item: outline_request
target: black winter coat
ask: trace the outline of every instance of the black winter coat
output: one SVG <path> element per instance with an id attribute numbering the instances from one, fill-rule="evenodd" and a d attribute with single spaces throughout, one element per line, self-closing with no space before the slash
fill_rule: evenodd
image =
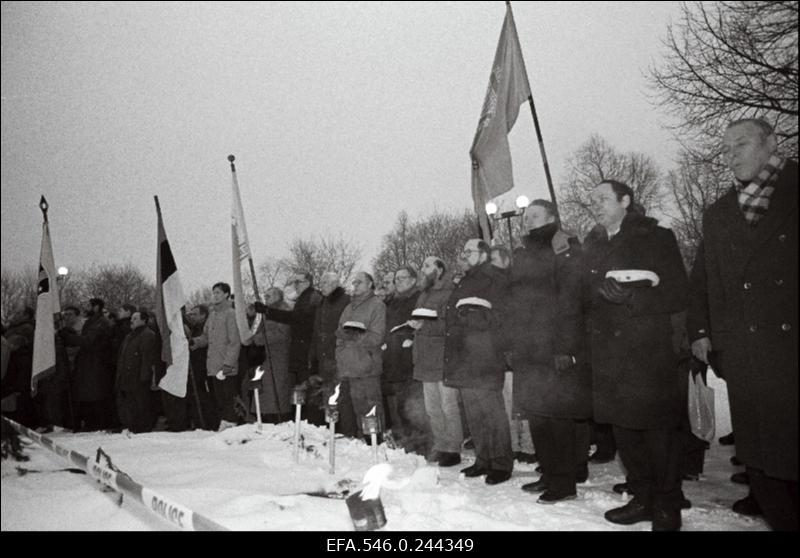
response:
<path id="1" fill-rule="evenodd" d="M 779 178 L 767 212 L 755 228 L 747 224 L 737 202 L 736 192 L 732 189 L 705 212 L 703 222 L 704 248 L 699 252 L 693 272 L 693 289 L 702 294 L 692 296 L 688 324 L 690 340 L 710 336 L 713 349 L 719 353 L 720 367 L 727 382 L 737 455 L 746 465 L 763 471 L 769 476 L 796 482 L 798 477 L 798 169 L 796 161 L 788 160 Z M 707 295 L 706 306 L 702 292 Z"/>
<path id="2" fill-rule="evenodd" d="M 687 409 L 681 407 L 681 390 L 686 390 L 686 383 L 678 381 L 677 356 L 673 350 L 671 315 L 686 309 L 688 281 L 676 240 L 671 230 L 657 226 L 656 220 L 630 213 L 624 218 L 620 232 L 609 241 L 606 235 L 593 233 L 585 240 L 583 270 L 584 302 L 587 306 L 590 323 L 590 333 L 594 420 L 599 423 L 608 423 L 632 429 L 656 429 L 676 426 Z M 627 304 L 614 304 L 603 299 L 598 291 L 607 271 L 625 269 L 650 270 L 661 278 L 657 286 L 634 287 L 633 299 Z"/>
<path id="3" fill-rule="evenodd" d="M 414 288 L 405 294 L 396 293 L 386 306 L 386 334 L 385 341 L 386 349 L 384 353 L 382 382 L 405 382 L 413 379 L 412 345 L 414 336 L 414 330 L 408 326 L 403 327 L 393 332 L 391 330 L 411 319 L 411 313 L 415 309 L 420 292 Z"/>
<path id="4" fill-rule="evenodd" d="M 303 382 L 311 375 L 309 359 L 309 353 L 313 332 L 316 310 L 322 300 L 320 292 L 312 288 L 307 288 L 299 296 L 292 310 L 284 310 L 269 308 L 267 314 L 267 319 L 291 325 L 291 339 L 289 353 L 289 373 L 295 375 L 295 380 L 298 384 Z"/>
<path id="5" fill-rule="evenodd" d="M 322 298 L 320 305 L 316 308 L 314 327 L 312 339 L 311 360 L 315 362 L 320 375 L 327 381 L 333 382 L 336 378 L 336 338 L 335 333 L 338 327 L 339 319 L 344 308 L 349 304 L 351 300 L 342 287 L 338 287 L 327 296 Z"/>
<path id="6" fill-rule="evenodd" d="M 591 414 L 591 375 L 584 356 L 584 341 L 585 331 L 582 313 L 581 286 L 581 250 L 577 239 L 566 235 L 553 224 L 539 228 L 523 239 L 525 246 L 514 251 L 508 306 L 508 333 L 512 341 L 513 385 L 514 407 L 527 414 L 559 418 L 588 418 Z M 574 356 L 577 364 L 558 372 L 553 364 L 555 354 Z"/>
<path id="7" fill-rule="evenodd" d="M 80 335 L 68 328 L 60 330 L 67 346 L 76 346 L 80 348 L 76 357 L 74 369 L 74 380 L 71 385 L 73 392 L 73 402 L 91 402 L 100 401 L 111 398 L 113 391 L 113 385 L 115 374 L 115 366 L 113 362 L 111 324 L 99 313 L 85 320 Z"/>
<path id="8" fill-rule="evenodd" d="M 139 391 L 149 388 L 155 365 L 160 356 L 157 352 L 156 335 L 148 326 L 144 325 L 134 330 L 131 330 L 122 342 L 117 364 L 116 391 L 124 391 L 128 392 Z"/>
<path id="9" fill-rule="evenodd" d="M 506 368 L 502 352 L 504 338 L 500 330 L 503 320 L 503 305 L 507 284 L 502 275 L 493 270 L 491 265 L 488 261 L 469 270 L 460 282 L 456 285 L 447 302 L 444 365 L 444 384 L 450 387 L 462 387 L 495 390 L 502 390 Z M 492 306 L 492 310 L 483 307 L 467 306 L 456 307 L 459 300 L 471 297 L 487 300 Z"/>

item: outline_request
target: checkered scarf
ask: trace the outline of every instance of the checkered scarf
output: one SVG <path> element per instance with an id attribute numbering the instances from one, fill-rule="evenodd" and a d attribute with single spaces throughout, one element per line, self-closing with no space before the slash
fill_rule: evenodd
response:
<path id="1" fill-rule="evenodd" d="M 761 218 L 765 215 L 768 209 L 770 198 L 774 191 L 778 176 L 783 168 L 786 160 L 774 154 L 759 173 L 755 179 L 745 186 L 736 181 L 734 185 L 738 193 L 738 202 L 746 220 L 752 226 L 756 226 Z"/>

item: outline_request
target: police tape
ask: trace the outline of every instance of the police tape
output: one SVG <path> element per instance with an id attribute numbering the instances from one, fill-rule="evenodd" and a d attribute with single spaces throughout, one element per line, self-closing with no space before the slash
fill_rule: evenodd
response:
<path id="1" fill-rule="evenodd" d="M 117 471 L 100 463 L 94 462 L 85 456 L 61 445 L 49 438 L 6 417 L 1 417 L 19 433 L 26 436 L 60 457 L 71 462 L 104 485 L 120 493 L 127 495 L 145 508 L 149 512 L 170 524 L 182 530 L 191 531 L 227 531 L 228 529 L 201 515 L 179 504 L 173 502 L 158 493 L 135 482 L 124 472 Z"/>

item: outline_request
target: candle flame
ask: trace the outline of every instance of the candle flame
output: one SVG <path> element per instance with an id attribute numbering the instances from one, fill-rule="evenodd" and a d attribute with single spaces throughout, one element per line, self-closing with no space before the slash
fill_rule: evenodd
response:
<path id="1" fill-rule="evenodd" d="M 375 416 L 376 414 L 376 406 L 373 406 L 371 410 L 368 412 L 366 416 Z"/>
<path id="2" fill-rule="evenodd" d="M 263 366 L 259 366 L 255 371 L 254 374 L 254 378 L 253 376 L 252 381 L 258 381 L 263 375 L 265 371 L 262 367 Z"/>
<path id="3" fill-rule="evenodd" d="M 333 395 L 328 399 L 328 404 L 331 405 L 335 405 L 337 402 L 338 398 L 340 394 L 340 385 L 342 384 L 337 384 L 334 391 Z"/>

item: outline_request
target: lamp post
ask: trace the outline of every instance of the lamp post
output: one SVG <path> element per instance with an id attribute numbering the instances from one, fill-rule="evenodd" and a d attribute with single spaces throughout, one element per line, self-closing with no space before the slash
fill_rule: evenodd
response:
<path id="1" fill-rule="evenodd" d="M 57 271 L 57 278 L 59 307 L 61 306 L 62 300 L 62 291 L 69 277 L 69 272 L 68 268 L 64 266 L 60 266 Z"/>
<path id="2" fill-rule="evenodd" d="M 513 250 L 513 240 L 511 218 L 523 215 L 525 210 L 529 203 L 529 199 L 523 195 L 519 195 L 516 199 L 517 210 L 508 211 L 498 214 L 498 206 L 492 202 L 488 202 L 485 206 L 486 214 L 496 221 L 505 220 L 507 225 L 509 246 L 509 257 L 512 258 Z"/>

